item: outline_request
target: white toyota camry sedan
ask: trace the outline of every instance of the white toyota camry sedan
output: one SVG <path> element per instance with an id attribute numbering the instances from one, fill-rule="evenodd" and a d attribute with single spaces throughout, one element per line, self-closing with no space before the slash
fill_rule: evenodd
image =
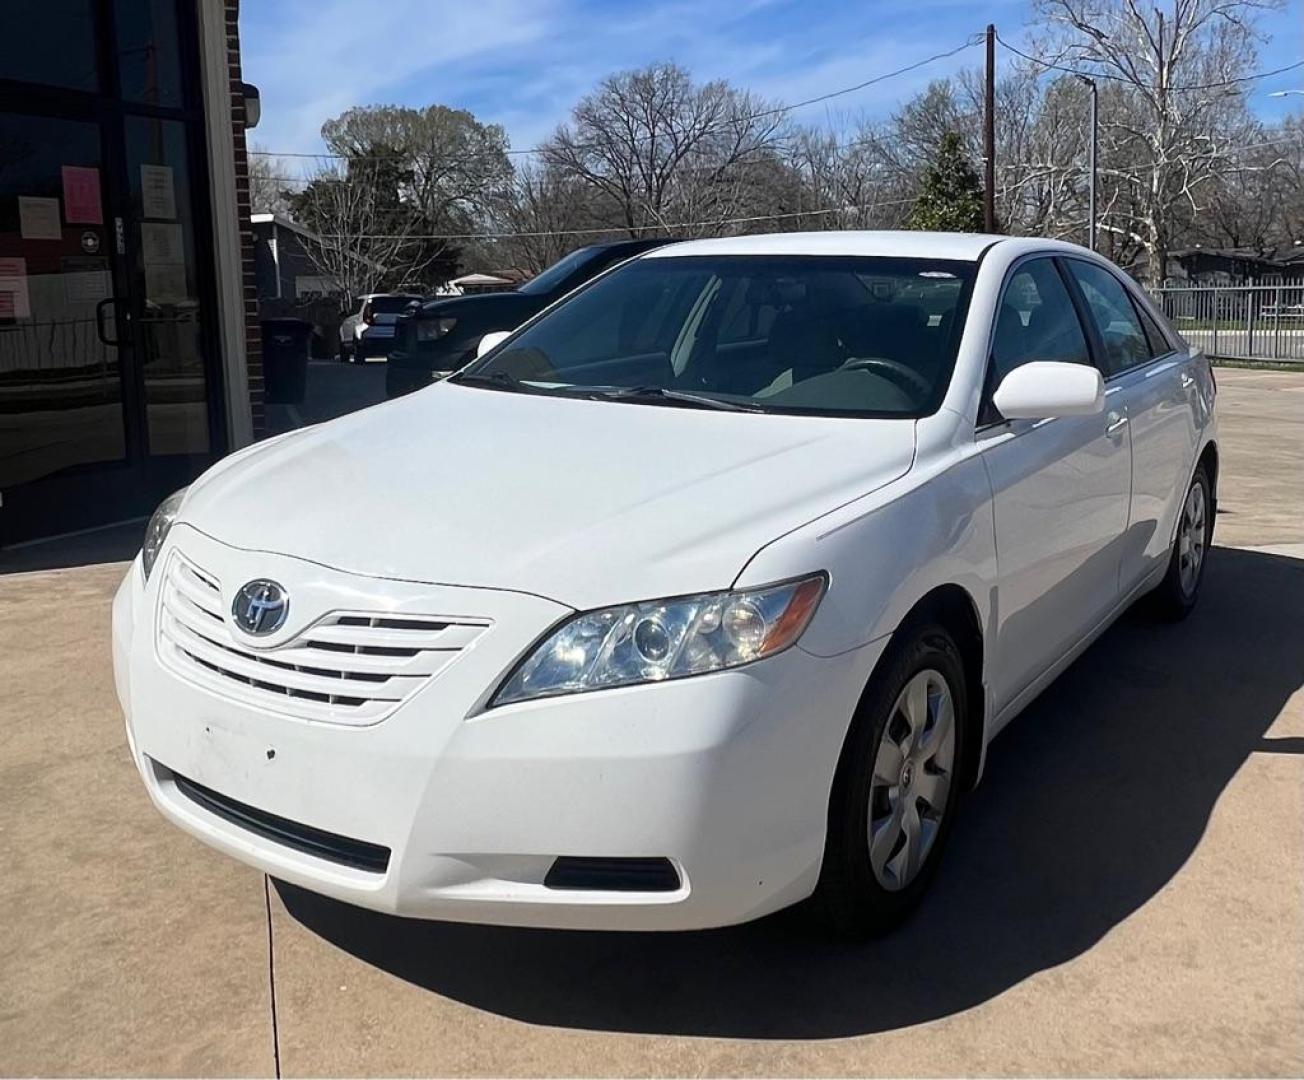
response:
<path id="1" fill-rule="evenodd" d="M 165 817 L 210 845 L 286 881 L 368 908 L 427 918 L 548 927 L 685 929 L 741 922 L 803 900 L 841 933 L 877 933 L 901 918 L 929 884 L 992 738 L 1132 602 L 1148 593 L 1157 609 L 1179 618 L 1196 603 L 1213 525 L 1218 464 L 1212 372 L 1132 282 L 1103 259 L 1071 244 L 975 235 L 852 232 L 758 236 L 688 242 L 653 250 L 604 274 L 496 343 L 459 375 L 410 396 L 235 452 L 160 507 L 113 606 L 115 674 L 132 753 L 150 797 Z"/>

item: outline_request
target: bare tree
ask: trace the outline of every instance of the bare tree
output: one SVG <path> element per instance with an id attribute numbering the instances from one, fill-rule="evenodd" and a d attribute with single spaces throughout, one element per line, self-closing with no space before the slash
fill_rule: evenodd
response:
<path id="1" fill-rule="evenodd" d="M 718 81 L 696 86 L 685 70 L 673 64 L 661 64 L 610 76 L 574 107 L 571 124 L 562 125 L 542 150 L 544 163 L 561 174 L 578 178 L 602 194 L 630 235 L 639 235 L 683 221 L 706 221 L 705 225 L 687 232 L 706 234 L 725 228 L 727 220 L 740 214 L 754 190 L 755 175 L 747 167 L 777 148 L 784 118 L 778 107 Z"/>
<path id="2" fill-rule="evenodd" d="M 437 253 L 421 238 L 425 220 L 397 197 L 393 179 L 385 176 L 391 169 L 382 158 L 344 164 L 336 159 L 326 158 L 317 161 L 311 181 L 293 199 L 294 218 L 317 233 L 317 242 L 304 245 L 305 253 L 319 274 L 330 281 L 342 293 L 346 304 L 352 304 L 359 296 L 414 279 Z"/>
<path id="3" fill-rule="evenodd" d="M 586 231 L 609 225 L 595 205 L 595 192 L 580 179 L 536 163 L 528 163 L 518 169 L 511 185 L 502 195 L 492 217 L 498 231 L 514 234 L 509 238 L 482 246 L 472 257 L 486 267 L 509 265 L 537 273 L 577 247 L 617 235 Z"/>
<path id="4" fill-rule="evenodd" d="M 1102 172 L 1115 186 L 1101 216 L 1100 228 L 1130 242 L 1144 253 L 1147 284 L 1161 284 L 1175 233 L 1201 208 L 1201 196 L 1230 165 L 1232 149 L 1252 136 L 1256 128 L 1245 107 L 1239 80 L 1248 73 L 1255 59 L 1254 18 L 1258 11 L 1277 5 L 1269 0 L 1179 0 L 1143 10 L 1137 0 L 1037 0 L 1036 10 L 1051 26 L 1046 49 L 1052 61 L 1068 64 L 1113 84 L 1108 109 L 1102 96 L 1101 142 Z"/>
<path id="5" fill-rule="evenodd" d="M 288 214 L 290 207 L 288 170 L 282 159 L 260 153 L 261 147 L 252 146 L 248 159 L 248 174 L 252 214 L 265 213 Z"/>

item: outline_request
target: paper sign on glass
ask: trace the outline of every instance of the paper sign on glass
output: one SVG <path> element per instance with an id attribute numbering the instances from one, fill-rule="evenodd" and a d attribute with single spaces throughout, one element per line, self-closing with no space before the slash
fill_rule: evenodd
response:
<path id="1" fill-rule="evenodd" d="M 31 314 L 28 287 L 26 260 L 20 257 L 0 257 L 0 319 L 7 320 L 31 318 Z"/>
<path id="2" fill-rule="evenodd" d="M 187 282 L 185 265 L 178 263 L 147 263 L 144 268 L 145 274 L 146 299 L 151 302 L 161 304 L 172 304 L 183 303 L 189 300 L 189 291 Z"/>
<path id="3" fill-rule="evenodd" d="M 67 304 L 87 304 L 96 303 L 111 296 L 111 285 L 108 260 L 102 257 L 84 256 L 69 256 L 61 259 L 61 273 Z"/>
<path id="4" fill-rule="evenodd" d="M 99 170 L 96 168 L 64 165 L 62 169 L 64 208 L 66 219 L 69 224 L 103 224 L 103 218 Z"/>
<path id="5" fill-rule="evenodd" d="M 20 238 L 27 240 L 62 240 L 59 199 L 54 198 L 19 196 Z"/>
<path id="6" fill-rule="evenodd" d="M 140 169 L 143 217 L 152 218 L 176 219 L 176 207 L 173 169 L 168 166 L 141 164 Z"/>
<path id="7" fill-rule="evenodd" d="M 141 224 L 141 245 L 144 264 L 185 263 L 182 226 L 178 224 L 146 223 Z"/>

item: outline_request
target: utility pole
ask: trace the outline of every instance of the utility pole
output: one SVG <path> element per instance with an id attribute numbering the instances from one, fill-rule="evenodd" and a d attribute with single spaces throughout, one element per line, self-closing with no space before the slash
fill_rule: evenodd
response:
<path id="1" fill-rule="evenodd" d="M 1089 157 L 1089 202 L 1088 247 L 1095 252 L 1097 244 L 1097 163 L 1098 141 L 1098 92 L 1097 83 L 1087 76 L 1080 75 L 1076 76 L 1091 89 Z"/>
<path id="2" fill-rule="evenodd" d="M 984 203 L 984 228 L 987 233 L 996 233 L 995 194 L 995 120 L 994 115 L 995 85 L 995 49 L 996 29 L 993 23 L 986 27 L 986 71 L 984 105 L 984 164 L 985 180 Z"/>

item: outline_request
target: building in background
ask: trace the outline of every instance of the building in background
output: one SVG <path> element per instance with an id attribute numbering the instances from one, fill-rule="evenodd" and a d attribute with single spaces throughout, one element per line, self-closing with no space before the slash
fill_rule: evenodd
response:
<path id="1" fill-rule="evenodd" d="M 258 298 L 262 307 L 273 301 L 291 302 L 326 297 L 340 297 L 341 291 L 335 282 L 321 274 L 308 249 L 321 243 L 319 237 L 310 230 L 280 214 L 260 213 L 251 216 L 254 245 L 255 270 Z"/>
<path id="2" fill-rule="evenodd" d="M 256 438 L 263 424 L 261 361 L 244 132 L 256 98 L 241 80 L 237 0 L 5 0 L 0 6 L 0 326 L 0 546 L 145 515 L 170 491 L 184 485 L 217 457 Z"/>
<path id="3" fill-rule="evenodd" d="M 449 292 L 469 295 L 494 292 L 510 291 L 529 279 L 529 275 L 522 271 L 511 269 L 485 273 L 469 273 L 453 279 L 448 284 Z"/>
<path id="4" fill-rule="evenodd" d="M 311 342 L 312 354 L 319 357 L 333 357 L 338 353 L 339 328 L 345 313 L 342 308 L 342 292 L 337 282 L 321 273 L 320 263 L 313 260 L 310 249 L 322 242 L 316 233 L 280 214 L 260 213 L 251 216 L 257 301 L 260 319 L 293 317 L 309 322 L 314 328 Z"/>

